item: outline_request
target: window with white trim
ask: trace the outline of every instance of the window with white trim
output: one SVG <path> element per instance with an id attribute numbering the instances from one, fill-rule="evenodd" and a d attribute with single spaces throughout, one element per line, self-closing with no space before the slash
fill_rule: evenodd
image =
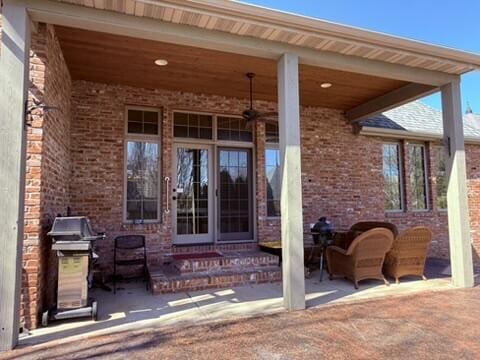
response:
<path id="1" fill-rule="evenodd" d="M 428 191 L 427 186 L 425 146 L 422 144 L 408 144 L 408 174 L 411 196 L 411 206 L 413 210 L 428 210 Z"/>
<path id="2" fill-rule="evenodd" d="M 384 185 L 385 211 L 401 211 L 403 208 L 402 184 L 401 167 L 401 158 L 400 143 L 385 143 L 383 146 L 383 163 Z"/>
<path id="3" fill-rule="evenodd" d="M 131 107 L 126 110 L 125 166 L 125 183 L 124 220 L 128 222 L 142 223 L 145 222 L 155 222 L 160 221 L 160 144 L 161 112 L 154 109 Z"/>
<path id="4" fill-rule="evenodd" d="M 268 217 L 280 217 L 280 197 L 281 193 L 280 160 L 280 151 L 278 147 L 278 141 L 279 137 L 278 132 L 278 124 L 267 122 L 265 126 L 266 128 L 265 166 L 266 182 L 266 192 L 267 214 Z"/>
<path id="5" fill-rule="evenodd" d="M 446 158 L 445 151 L 443 147 L 439 147 L 437 151 L 436 164 L 436 202 L 437 208 L 443 210 L 447 209 L 447 187 L 446 164 Z"/>

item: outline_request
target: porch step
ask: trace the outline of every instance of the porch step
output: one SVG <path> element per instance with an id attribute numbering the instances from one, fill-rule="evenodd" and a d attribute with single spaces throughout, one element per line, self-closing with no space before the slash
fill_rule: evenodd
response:
<path id="1" fill-rule="evenodd" d="M 211 244 L 189 245 L 173 245 L 172 252 L 177 254 L 184 253 L 199 253 L 203 252 L 224 251 L 251 251 L 258 250 L 258 243 L 217 243 L 215 244 Z"/>
<path id="2" fill-rule="evenodd" d="M 226 269 L 211 271 L 181 274 L 173 268 L 169 266 L 156 267 L 150 270 L 150 283 L 153 294 L 193 291 L 218 288 L 224 288 L 249 284 L 255 284 L 271 282 L 279 282 L 283 278 L 280 266 L 268 266 L 250 267 L 243 269 Z"/>
<path id="3" fill-rule="evenodd" d="M 278 256 L 270 254 L 258 250 L 256 251 L 219 251 L 195 254 L 176 254 L 172 256 L 172 265 L 182 274 L 208 272 L 223 270 L 244 269 L 254 267 L 266 267 L 277 266 L 279 262 Z"/>

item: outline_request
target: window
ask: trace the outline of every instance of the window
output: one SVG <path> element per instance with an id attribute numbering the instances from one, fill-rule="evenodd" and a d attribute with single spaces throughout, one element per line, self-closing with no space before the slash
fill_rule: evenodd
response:
<path id="1" fill-rule="evenodd" d="M 136 109 L 128 109 L 128 128 L 127 132 L 130 134 L 138 134 L 159 135 L 159 119 L 157 111 L 147 111 Z"/>
<path id="2" fill-rule="evenodd" d="M 158 221 L 160 218 L 159 184 L 160 166 L 160 151 L 159 134 L 160 132 L 159 111 L 142 110 L 136 108 L 127 110 L 126 160 L 125 172 L 126 190 L 124 209 L 126 221 L 141 222 Z"/>
<path id="3" fill-rule="evenodd" d="M 383 144 L 383 162 L 384 184 L 385 208 L 386 211 L 397 211 L 402 210 L 402 192 L 401 173 L 400 150 L 399 144 L 390 143 L 392 144 Z"/>
<path id="4" fill-rule="evenodd" d="M 447 184 L 446 169 L 446 165 L 445 152 L 443 148 L 438 148 L 437 154 L 436 175 L 436 185 L 437 193 L 436 204 L 438 209 L 447 209 Z"/>
<path id="5" fill-rule="evenodd" d="M 247 128 L 247 121 L 242 118 L 228 117 L 219 116 L 217 119 L 218 120 L 217 125 L 218 130 L 217 134 L 218 140 L 237 141 L 252 142 L 253 138 L 252 131 Z"/>
<path id="6" fill-rule="evenodd" d="M 278 143 L 279 141 L 279 134 L 278 123 L 266 122 L 266 126 L 265 130 L 266 134 L 266 142 L 269 143 Z"/>
<path id="7" fill-rule="evenodd" d="M 428 207 L 426 176 L 425 153 L 425 146 L 418 144 L 410 144 L 408 147 L 408 175 L 411 192 L 411 205 L 413 210 L 427 210 Z"/>
<path id="8" fill-rule="evenodd" d="M 280 153 L 279 149 L 267 148 L 265 152 L 265 164 L 267 192 L 267 216 L 272 217 L 276 217 L 280 216 L 280 202 L 281 188 L 280 165 Z"/>
<path id="9" fill-rule="evenodd" d="M 213 122 L 213 117 L 210 115 L 187 113 L 174 112 L 174 137 L 188 138 L 205 139 L 212 140 L 213 128 L 212 124 Z"/>
<path id="10" fill-rule="evenodd" d="M 267 122 L 265 126 L 266 139 L 265 162 L 266 183 L 267 205 L 267 217 L 280 217 L 280 202 L 281 188 L 280 165 L 280 152 L 278 148 L 279 135 L 278 132 L 278 124 L 276 123 Z"/>

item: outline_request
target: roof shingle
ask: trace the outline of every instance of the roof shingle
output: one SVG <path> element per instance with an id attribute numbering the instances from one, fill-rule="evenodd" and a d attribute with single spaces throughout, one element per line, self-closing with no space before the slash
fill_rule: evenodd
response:
<path id="1" fill-rule="evenodd" d="M 443 134 L 442 113 L 436 109 L 419 101 L 412 102 L 359 122 L 362 127 L 379 128 L 397 130 L 401 130 L 413 133 L 418 133 L 441 137 Z M 480 115 L 469 114 L 464 117 L 464 133 L 465 137 L 480 139 Z"/>

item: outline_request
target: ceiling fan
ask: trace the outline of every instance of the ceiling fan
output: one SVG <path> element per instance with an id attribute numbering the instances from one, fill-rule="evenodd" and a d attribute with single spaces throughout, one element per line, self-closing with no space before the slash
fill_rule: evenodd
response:
<path id="1" fill-rule="evenodd" d="M 249 91 L 250 97 L 250 108 L 243 111 L 242 115 L 243 119 L 247 121 L 247 126 L 252 126 L 255 121 L 263 121 L 274 120 L 278 116 L 278 112 L 261 112 L 253 108 L 253 81 L 255 74 L 250 72 L 245 75 L 249 79 L 250 93 Z"/>

